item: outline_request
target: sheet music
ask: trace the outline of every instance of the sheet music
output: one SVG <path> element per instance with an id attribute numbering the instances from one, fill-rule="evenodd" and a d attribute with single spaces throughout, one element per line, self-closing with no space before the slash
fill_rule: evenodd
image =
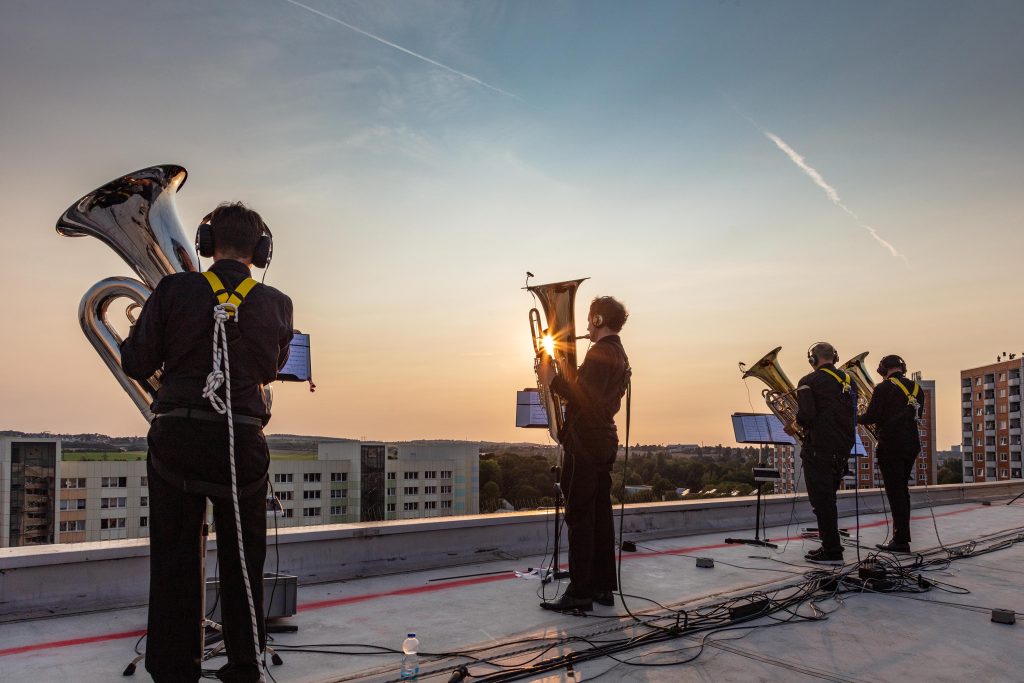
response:
<path id="1" fill-rule="evenodd" d="M 540 395 L 538 389 L 528 389 L 517 392 L 516 427 L 537 428 L 548 428 L 548 421 L 546 410 L 540 400 Z"/>
<path id="2" fill-rule="evenodd" d="M 301 382 L 308 381 L 311 376 L 310 338 L 308 334 L 295 333 L 291 342 L 289 356 L 285 366 L 278 374 L 277 379 L 281 381 L 297 381 Z"/>

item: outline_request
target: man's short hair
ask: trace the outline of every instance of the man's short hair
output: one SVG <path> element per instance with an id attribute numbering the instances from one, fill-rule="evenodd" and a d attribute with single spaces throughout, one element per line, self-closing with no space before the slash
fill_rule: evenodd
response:
<path id="1" fill-rule="evenodd" d="M 811 347 L 808 355 L 820 361 L 822 360 L 828 363 L 832 363 L 837 362 L 838 353 L 833 345 L 827 342 L 819 342 Z"/>
<path id="2" fill-rule="evenodd" d="M 590 307 L 590 317 L 597 315 L 602 316 L 602 326 L 606 326 L 616 333 L 620 331 L 628 319 L 628 313 L 625 307 L 622 303 L 610 296 L 596 297 L 592 300 Z"/>
<path id="3" fill-rule="evenodd" d="M 209 220 L 212 230 L 216 251 L 226 256 L 238 258 L 251 258 L 265 229 L 264 221 L 258 213 L 248 208 L 242 202 L 226 203 L 219 205 L 210 215 Z"/>

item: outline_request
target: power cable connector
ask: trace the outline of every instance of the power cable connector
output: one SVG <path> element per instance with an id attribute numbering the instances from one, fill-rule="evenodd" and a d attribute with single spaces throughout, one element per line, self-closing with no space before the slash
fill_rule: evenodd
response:
<path id="1" fill-rule="evenodd" d="M 467 679 L 469 676 L 468 668 L 464 665 L 459 665 L 453 672 L 448 680 L 448 683 L 459 683 Z"/>
<path id="2" fill-rule="evenodd" d="M 991 613 L 991 621 L 997 623 L 1011 625 L 1015 624 L 1016 620 L 1015 612 L 1013 610 L 1001 609 L 993 609 Z"/>

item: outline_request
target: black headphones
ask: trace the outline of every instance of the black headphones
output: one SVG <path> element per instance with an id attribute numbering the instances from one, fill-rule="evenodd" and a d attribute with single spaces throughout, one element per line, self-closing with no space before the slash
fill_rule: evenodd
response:
<path id="1" fill-rule="evenodd" d="M 816 366 L 817 358 L 814 352 L 814 349 L 820 346 L 828 346 L 832 348 L 833 352 L 833 356 L 831 362 L 834 364 L 839 361 L 839 355 L 836 349 L 826 342 L 816 342 L 809 347 L 807 351 L 807 359 L 809 364 L 813 367 Z"/>
<path id="2" fill-rule="evenodd" d="M 263 269 L 268 267 L 272 259 L 273 245 L 273 236 L 268 226 L 261 219 L 261 227 L 262 233 L 252 254 L 252 264 L 258 268 Z M 195 246 L 200 256 L 208 258 L 213 257 L 215 249 L 214 230 L 210 220 L 212 216 L 212 212 L 204 217 L 198 227 L 195 240 Z"/>
<path id="3" fill-rule="evenodd" d="M 907 371 L 907 366 L 905 361 L 900 355 L 891 354 L 880 359 L 877 371 L 880 376 L 885 377 L 889 370 L 895 368 L 899 368 L 901 372 L 906 373 Z"/>

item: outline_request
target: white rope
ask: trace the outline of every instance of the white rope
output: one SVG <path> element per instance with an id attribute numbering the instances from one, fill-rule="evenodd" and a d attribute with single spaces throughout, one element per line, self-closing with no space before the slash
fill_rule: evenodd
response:
<path id="1" fill-rule="evenodd" d="M 203 393 L 203 397 L 208 399 L 215 411 L 227 415 L 231 494 L 234 514 L 240 563 L 250 614 L 254 650 L 261 683 L 266 683 L 259 642 L 258 623 L 244 548 L 242 525 L 240 515 L 235 459 L 234 436 L 234 425 L 231 398 L 229 354 L 225 324 L 232 316 L 238 321 L 238 306 L 228 303 L 223 303 L 214 307 L 213 370 L 209 373 Z M 225 399 L 221 399 L 216 392 L 226 382 Z"/>

